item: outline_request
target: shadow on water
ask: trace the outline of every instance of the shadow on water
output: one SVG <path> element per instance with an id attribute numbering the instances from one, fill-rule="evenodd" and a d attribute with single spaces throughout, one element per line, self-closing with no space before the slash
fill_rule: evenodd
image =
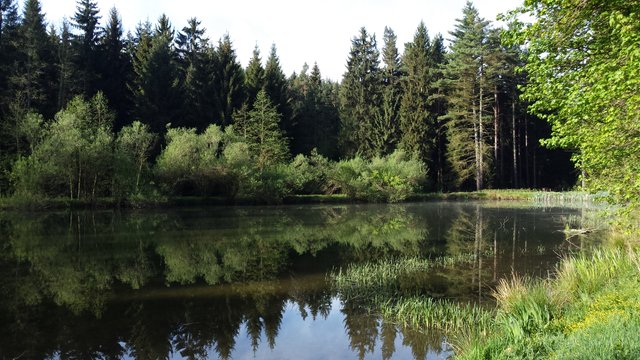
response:
<path id="1" fill-rule="evenodd" d="M 182 209 L 173 211 L 0 213 L 1 250 L 0 257 L 0 355 L 4 358 L 259 358 L 446 358 L 450 353 L 442 334 L 403 327 L 383 320 L 356 301 L 340 297 L 327 274 L 346 265 L 406 256 L 429 258 L 474 253 L 472 262 L 442 270 L 434 269 L 414 284 L 426 296 L 476 302 L 490 302 L 490 288 L 501 278 L 513 273 L 547 276 L 563 254 L 580 245 L 583 240 L 566 241 L 562 231 L 567 221 L 579 222 L 585 211 L 563 208 L 504 207 L 475 203 L 425 203 L 421 204 L 212 208 Z"/>

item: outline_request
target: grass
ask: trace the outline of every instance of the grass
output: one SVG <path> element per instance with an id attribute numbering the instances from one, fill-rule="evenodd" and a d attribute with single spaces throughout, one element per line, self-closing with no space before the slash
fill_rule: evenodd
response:
<path id="1" fill-rule="evenodd" d="M 626 249 L 598 249 L 591 255 L 582 255 L 564 260 L 559 267 L 556 278 L 542 281 L 515 278 L 500 283 L 495 292 L 498 305 L 495 316 L 491 322 L 488 333 L 476 332 L 474 336 L 459 340 L 456 348 L 458 357 L 462 359 L 527 359 L 531 358 L 566 359 L 640 359 L 640 251 Z"/>
<path id="2" fill-rule="evenodd" d="M 333 283 L 335 288 L 341 295 L 343 299 L 383 299 L 374 302 L 377 306 L 381 301 L 386 303 L 388 298 L 420 294 L 429 280 L 429 270 L 436 268 L 449 267 L 474 261 L 476 255 L 472 253 L 453 256 L 447 256 L 428 259 L 413 257 L 393 258 L 359 264 L 351 264 L 344 269 L 340 268 L 331 272 L 328 276 Z M 486 256 L 491 254 L 484 253 L 480 256 Z"/>
<path id="3" fill-rule="evenodd" d="M 356 301 L 369 308 L 371 312 L 379 314 L 388 321 L 419 329 L 435 329 L 447 332 L 463 332 L 486 331 L 489 327 L 492 316 L 491 312 L 469 304 L 461 304 L 447 300 L 436 300 L 423 295 L 424 284 L 428 282 L 429 271 L 438 268 L 447 268 L 474 261 L 475 254 L 465 254 L 427 259 L 414 257 L 389 259 L 361 264 L 351 264 L 345 270 L 341 269 L 331 272 L 329 276 L 343 301 Z"/>

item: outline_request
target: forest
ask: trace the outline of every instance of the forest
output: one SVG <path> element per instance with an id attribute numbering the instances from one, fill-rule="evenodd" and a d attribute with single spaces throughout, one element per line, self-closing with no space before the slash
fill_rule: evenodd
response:
<path id="1" fill-rule="evenodd" d="M 426 23 L 418 24 L 413 38 L 400 53 L 394 31 L 386 27 L 379 47 L 377 38 L 364 27 L 352 39 L 343 77 L 339 82 L 324 79 L 318 66 L 303 64 L 300 72 L 286 76 L 281 67 L 275 43 L 266 57 L 256 47 L 245 69 L 237 58 L 230 33 L 213 42 L 197 18 L 191 18 L 182 28 L 174 26 L 165 14 L 155 24 L 145 21 L 126 34 L 117 9 L 113 8 L 103 20 L 95 0 L 78 0 L 75 14 L 59 28 L 46 23 L 38 0 L 26 0 L 20 12 L 17 0 L 2 0 L 0 24 L 0 193 L 17 198 L 63 198 L 90 201 L 105 197 L 121 200 L 173 196 L 219 196 L 227 198 L 245 197 L 273 203 L 290 194 L 345 194 L 353 198 L 374 201 L 399 201 L 414 193 L 495 188 L 542 188 L 567 189 L 576 185 L 576 172 L 570 160 L 572 150 L 542 147 L 539 140 L 550 137 L 550 125 L 540 117 L 530 114 L 528 101 L 521 96 L 521 89 L 529 80 L 525 71 L 517 71 L 528 61 L 524 47 L 505 41 L 507 31 L 480 17 L 472 2 L 466 5 L 447 40 L 440 33 L 430 37 Z"/>

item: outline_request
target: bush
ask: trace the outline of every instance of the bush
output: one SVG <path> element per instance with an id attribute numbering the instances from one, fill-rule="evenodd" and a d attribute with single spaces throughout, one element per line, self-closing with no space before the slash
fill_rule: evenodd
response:
<path id="1" fill-rule="evenodd" d="M 327 183 L 332 166 L 331 162 L 326 158 L 321 155 L 314 149 L 309 157 L 301 154 L 297 155 L 289 165 L 290 177 L 291 185 L 298 194 L 308 195 L 309 194 L 322 194 L 332 191 L 327 185 Z"/>
<path id="2" fill-rule="evenodd" d="M 330 176 L 331 185 L 336 187 L 349 196 L 357 199 L 375 202 L 396 202 L 404 200 L 417 191 L 426 176 L 426 170 L 424 164 L 417 159 L 409 158 L 403 150 L 397 150 L 388 156 L 380 158 L 375 158 L 368 162 L 359 157 L 349 160 L 339 161 L 336 165 Z"/>

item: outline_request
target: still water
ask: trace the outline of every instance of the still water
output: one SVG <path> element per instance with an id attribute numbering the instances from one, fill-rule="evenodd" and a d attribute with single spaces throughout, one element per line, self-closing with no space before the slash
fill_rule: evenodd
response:
<path id="1" fill-rule="evenodd" d="M 475 253 L 474 262 L 442 270 L 432 269 L 422 290 L 425 296 L 485 304 L 491 302 L 491 289 L 500 278 L 515 273 L 547 277 L 563 254 L 581 247 L 582 238 L 566 239 L 562 231 L 568 223 L 577 228 L 584 217 L 584 209 L 549 208 L 490 203 L 433 202 L 397 205 L 317 205 L 269 207 L 220 207 L 161 210 L 16 213 L 0 213 L 0 359 L 91 358 L 180 359 L 184 358 L 267 359 L 443 359 L 452 354 L 444 335 L 430 331 L 407 328 L 388 322 L 346 299 L 332 287 L 330 272 L 350 264 L 406 256 L 433 257 Z"/>

